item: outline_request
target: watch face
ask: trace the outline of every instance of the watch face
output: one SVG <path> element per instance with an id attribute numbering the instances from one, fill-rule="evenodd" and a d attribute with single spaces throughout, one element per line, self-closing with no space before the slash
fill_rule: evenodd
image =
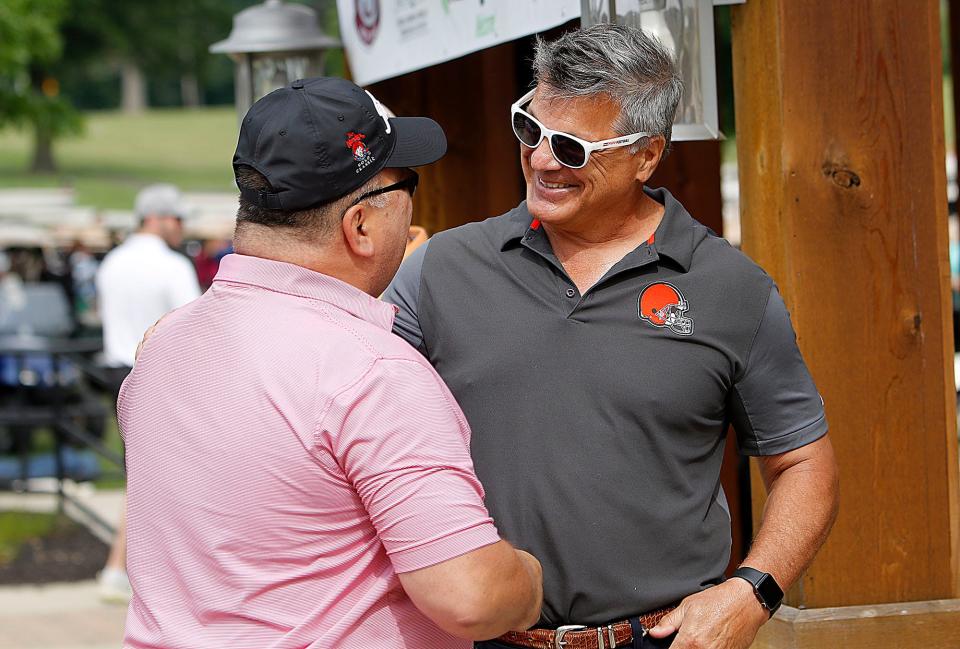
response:
<path id="1" fill-rule="evenodd" d="M 764 574 L 756 585 L 756 589 L 757 593 L 768 608 L 773 609 L 779 606 L 783 598 L 783 592 L 774 579 L 768 574 Z"/>

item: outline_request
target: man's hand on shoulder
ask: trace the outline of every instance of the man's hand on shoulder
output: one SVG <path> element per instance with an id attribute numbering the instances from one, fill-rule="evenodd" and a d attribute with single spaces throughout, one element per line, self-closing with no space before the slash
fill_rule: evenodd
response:
<path id="1" fill-rule="evenodd" d="M 742 579 L 732 579 L 685 598 L 676 609 L 664 617 L 659 624 L 649 632 L 655 638 L 664 638 L 677 631 L 677 636 L 671 645 L 671 649 L 745 649 L 751 645 L 759 628 L 769 619 L 768 611 L 762 607 L 750 584 Z"/>

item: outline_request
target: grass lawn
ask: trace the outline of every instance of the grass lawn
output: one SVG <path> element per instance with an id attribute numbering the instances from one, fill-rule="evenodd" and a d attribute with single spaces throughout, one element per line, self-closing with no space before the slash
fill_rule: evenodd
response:
<path id="1" fill-rule="evenodd" d="M 164 109 L 150 110 L 138 115 L 128 115 L 112 111 L 85 113 L 85 130 L 82 136 L 63 139 L 55 145 L 55 155 L 61 170 L 55 175 L 28 174 L 32 145 L 29 133 L 10 129 L 0 131 L 0 187 L 73 187 L 76 192 L 77 203 L 102 209 L 130 209 L 137 191 L 145 185 L 154 182 L 172 182 L 186 191 L 233 191 L 231 160 L 236 143 L 237 129 L 236 113 L 231 106 L 195 109 Z"/>
<path id="2" fill-rule="evenodd" d="M 53 531 L 58 522 L 59 514 L 49 513 L 14 512 L 0 512 L 0 565 L 7 563 L 14 559 L 18 550 L 23 543 L 34 538 L 45 536 Z"/>
<path id="3" fill-rule="evenodd" d="M 106 446 L 122 456 L 123 452 L 123 446 L 113 409 L 113 399 L 105 398 L 108 411 L 113 413 L 107 418 L 103 441 Z M 125 479 L 118 475 L 108 475 L 115 474 L 120 470 L 117 466 L 103 457 L 99 457 L 100 466 L 105 476 L 94 481 L 95 486 L 99 489 L 116 489 L 125 487 Z"/>

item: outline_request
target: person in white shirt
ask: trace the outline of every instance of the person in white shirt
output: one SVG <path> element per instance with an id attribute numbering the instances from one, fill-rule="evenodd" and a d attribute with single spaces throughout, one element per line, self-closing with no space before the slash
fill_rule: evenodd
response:
<path id="1" fill-rule="evenodd" d="M 201 294 L 194 267 L 187 258 L 171 249 L 180 245 L 183 237 L 182 220 L 184 213 L 180 193 L 173 185 L 158 184 L 147 187 L 137 195 L 135 211 L 140 221 L 140 228 L 106 256 L 97 275 L 97 292 L 104 333 L 105 361 L 111 367 L 132 367 L 137 346 L 147 328 L 168 312 L 191 301 Z"/>
<path id="2" fill-rule="evenodd" d="M 140 222 L 139 230 L 105 256 L 96 276 L 97 297 L 104 337 L 104 356 L 109 386 L 115 398 L 124 379 L 134 364 L 137 347 L 147 329 L 167 313 L 199 297 L 200 289 L 195 269 L 187 258 L 173 250 L 182 243 L 183 235 L 182 221 L 185 211 L 179 190 L 172 184 L 156 184 L 144 188 L 136 197 L 135 212 Z M 106 564 L 99 577 L 101 598 L 107 601 L 126 602 L 131 595 L 126 573 L 125 511 Z"/>

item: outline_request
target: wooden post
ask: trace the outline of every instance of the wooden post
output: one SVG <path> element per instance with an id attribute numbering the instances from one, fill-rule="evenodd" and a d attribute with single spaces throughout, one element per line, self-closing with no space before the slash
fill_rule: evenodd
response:
<path id="1" fill-rule="evenodd" d="M 960 0 L 949 0 L 948 7 L 949 29 L 951 72 L 953 80 L 952 87 L 952 96 L 954 107 L 954 132 L 956 141 L 960 130 Z"/>
<path id="2" fill-rule="evenodd" d="M 844 628 L 845 642 L 828 646 L 862 647 L 868 636 L 849 628 L 850 615 L 872 616 L 871 605 L 960 598 L 957 430 L 953 378 L 938 1 L 852 0 L 845 2 L 797 2 L 793 0 L 751 0 L 733 8 L 733 47 L 743 248 L 775 278 L 791 311 L 800 346 L 822 394 L 841 469 L 841 514 L 833 533 L 811 569 L 787 597 L 792 608 L 865 607 L 816 619 L 816 624 Z M 889 621 L 884 647 L 948 647 L 960 637 L 957 607 L 914 604 Z M 818 647 L 803 630 L 811 614 L 788 610 L 764 628 L 758 647 Z M 757 504 L 764 498 L 755 479 Z"/>
<path id="3" fill-rule="evenodd" d="M 373 85 L 370 91 L 399 115 L 424 115 L 435 119 L 445 130 L 449 143 L 447 155 L 438 163 L 421 169 L 423 191 L 416 195 L 414 213 L 415 222 L 432 233 L 506 212 L 516 206 L 524 194 L 517 142 L 510 129 L 509 110 L 511 103 L 518 98 L 514 43 L 508 43 Z"/>

